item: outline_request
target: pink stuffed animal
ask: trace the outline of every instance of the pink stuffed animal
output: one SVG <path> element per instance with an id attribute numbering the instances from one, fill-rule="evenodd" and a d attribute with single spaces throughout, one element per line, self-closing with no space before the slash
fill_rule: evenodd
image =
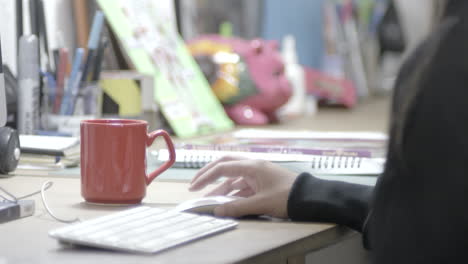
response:
<path id="1" fill-rule="evenodd" d="M 278 108 L 287 102 L 292 93 L 292 89 L 284 73 L 284 67 L 276 42 L 268 42 L 258 39 L 249 41 L 237 38 L 227 38 L 216 35 L 208 35 L 189 42 L 189 48 L 192 53 L 199 63 L 213 90 L 224 106 L 226 112 L 235 123 L 242 125 L 262 125 L 277 121 L 275 113 Z"/>

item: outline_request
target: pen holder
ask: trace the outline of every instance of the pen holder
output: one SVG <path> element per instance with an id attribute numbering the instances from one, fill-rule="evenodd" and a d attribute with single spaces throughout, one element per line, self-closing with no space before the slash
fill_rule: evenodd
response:
<path id="1" fill-rule="evenodd" d="M 49 126 L 47 130 L 42 132 L 48 135 L 71 136 L 78 137 L 80 134 L 80 122 L 83 120 L 93 119 L 96 118 L 92 115 L 79 115 L 69 116 L 65 115 L 49 114 L 47 121 Z"/>
<path id="2" fill-rule="evenodd" d="M 98 83 L 99 82 L 93 82 L 79 89 L 78 93 L 72 95 L 73 100 L 69 100 L 72 107 L 73 115 L 66 115 L 54 112 L 55 111 L 49 111 L 45 119 L 43 119 L 43 125 L 45 132 L 52 134 L 58 134 L 76 136 L 80 136 L 80 124 L 81 120 L 94 119 L 101 117 L 102 101 L 102 91 Z M 54 95 L 58 97 L 62 95 Z M 53 109 L 53 105 L 49 110 Z"/>
<path id="3" fill-rule="evenodd" d="M 88 84 L 80 89 L 76 97 L 74 115 L 85 115 L 87 116 L 91 115 L 96 118 L 101 116 L 102 102 L 102 94 L 101 89 L 98 82 L 94 82 Z"/>

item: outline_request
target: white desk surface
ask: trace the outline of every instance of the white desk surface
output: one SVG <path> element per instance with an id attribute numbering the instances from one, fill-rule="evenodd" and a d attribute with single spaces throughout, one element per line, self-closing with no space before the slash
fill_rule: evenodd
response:
<path id="1" fill-rule="evenodd" d="M 356 234 L 351 230 L 333 225 L 316 223 L 296 223 L 284 221 L 241 220 L 238 228 L 154 255 L 141 255 L 85 248 L 66 248 L 47 235 L 49 230 L 65 225 L 52 219 L 46 212 L 39 195 L 35 195 L 36 213 L 32 216 L 9 222 L 0 225 L 0 263 L 159 263 L 287 263 L 288 259 L 303 259 L 305 253 L 336 243 Z M 19 176 L 0 179 L 0 186 L 19 196 L 38 190 L 44 181 L 51 180 L 55 183 L 46 193 L 49 206 L 59 216 L 66 218 L 80 217 L 82 219 L 88 219 L 124 209 L 120 207 L 104 207 L 85 203 L 80 194 L 80 181 L 76 178 L 69 179 L 56 177 L 52 178 Z M 144 203 L 151 206 L 170 207 L 184 200 L 201 196 L 203 193 L 190 193 L 186 191 L 187 183 L 163 182 L 155 182 L 149 186 Z"/>
<path id="2" fill-rule="evenodd" d="M 140 255 L 86 248 L 65 248 L 47 235 L 47 231 L 65 225 L 54 220 L 46 213 L 39 195 L 33 197 L 36 201 L 36 213 L 32 216 L 0 225 L 0 264 L 19 263 L 98 263 L 102 264 L 121 263 L 304 263 L 306 253 L 314 252 L 352 237 L 356 238 L 357 233 L 346 228 L 330 224 L 281 222 L 275 221 L 241 220 L 237 229 L 191 243 L 154 255 Z M 19 196 L 38 190 L 46 180 L 51 180 L 55 183 L 46 193 L 49 205 L 57 215 L 70 218 L 78 216 L 84 220 L 124 209 L 120 207 L 105 207 L 86 204 L 80 195 L 80 182 L 78 177 L 70 177 L 24 176 L 18 175 L 7 178 L 0 178 L 0 186 Z M 297 120 L 267 128 L 288 129 L 310 129 L 320 131 L 376 131 L 385 132 L 387 128 L 389 103 L 389 97 L 361 101 L 355 109 L 349 110 L 341 108 L 320 109 L 319 114 L 310 118 Z M 201 196 L 203 192 L 193 193 L 187 192 L 187 183 L 177 182 L 155 181 L 149 187 L 143 203 L 160 207 L 171 207 L 185 200 Z M 342 180 L 372 185 L 376 182 L 374 177 L 347 177 Z M 175 169 L 172 173 L 181 173 Z M 338 179 L 333 177 L 325 177 L 329 179 Z"/>

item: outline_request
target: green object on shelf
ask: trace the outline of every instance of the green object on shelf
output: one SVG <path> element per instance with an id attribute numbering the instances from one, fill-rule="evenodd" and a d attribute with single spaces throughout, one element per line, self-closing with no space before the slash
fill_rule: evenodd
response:
<path id="1" fill-rule="evenodd" d="M 175 18 L 171 16 L 174 12 L 172 1 L 163 1 L 141 0 L 137 1 L 121 0 L 97 0 L 98 3 L 103 11 L 110 26 L 120 41 L 121 45 L 127 56 L 137 71 L 154 76 L 154 98 L 175 133 L 182 138 L 190 137 L 222 131 L 229 130 L 235 126 L 224 111 L 223 107 L 212 91 L 210 86 L 185 44 L 177 32 Z"/>
<path id="2" fill-rule="evenodd" d="M 231 37 L 233 36 L 232 29 L 232 24 L 229 22 L 224 22 L 220 24 L 219 28 L 219 32 L 221 36 L 227 37 Z"/>

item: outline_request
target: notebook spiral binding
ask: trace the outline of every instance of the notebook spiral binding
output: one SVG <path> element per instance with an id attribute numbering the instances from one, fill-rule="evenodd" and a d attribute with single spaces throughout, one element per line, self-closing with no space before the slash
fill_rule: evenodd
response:
<path id="1" fill-rule="evenodd" d="M 193 153 L 189 155 L 184 155 L 183 160 L 183 166 L 181 167 L 188 168 L 200 168 L 204 166 L 212 161 L 214 161 L 221 157 L 217 157 L 213 155 L 205 154 L 202 153 L 198 154 Z"/>
<path id="2" fill-rule="evenodd" d="M 298 155 L 288 154 L 247 152 L 212 151 L 188 150 L 178 149 L 176 152 L 176 161 L 173 166 L 176 168 L 185 168 L 196 169 L 201 168 L 207 164 L 224 156 L 237 156 L 254 159 L 268 160 L 272 162 L 279 163 L 294 170 L 306 171 L 311 173 L 335 175 L 380 175 L 383 171 L 385 163 L 385 158 L 373 158 L 354 156 L 330 156 L 308 155 Z M 166 162 L 169 158 L 169 152 L 165 149 L 161 149 L 156 153 L 158 162 Z"/>
<path id="3" fill-rule="evenodd" d="M 321 156 L 317 157 L 314 157 L 311 162 L 311 168 L 314 169 L 352 169 L 357 168 L 357 169 L 361 167 L 362 158 L 360 157 L 338 156 Z"/>
<path id="4" fill-rule="evenodd" d="M 360 169 L 362 161 L 363 158 L 359 157 L 339 156 L 317 156 L 312 158 L 310 167 L 313 169 Z M 183 160 L 182 162 L 179 160 L 176 165 L 180 167 L 189 168 L 200 168 L 213 161 L 221 157 L 207 153 L 201 152 L 199 153 L 186 153 L 183 156 Z"/>

